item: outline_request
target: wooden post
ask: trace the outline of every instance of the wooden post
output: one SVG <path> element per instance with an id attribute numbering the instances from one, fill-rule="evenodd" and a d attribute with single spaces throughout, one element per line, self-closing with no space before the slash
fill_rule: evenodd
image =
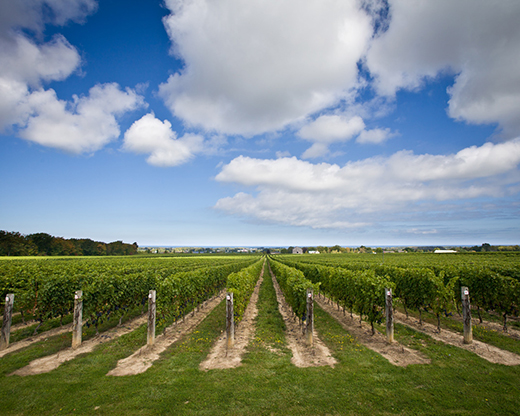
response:
<path id="1" fill-rule="evenodd" d="M 307 289 L 307 302 L 306 307 L 307 305 L 306 316 L 306 343 L 310 348 L 313 344 L 313 331 L 314 327 L 313 310 L 313 289 Z"/>
<path id="2" fill-rule="evenodd" d="M 473 340 L 472 329 L 470 303 L 469 291 L 468 287 L 461 287 L 461 294 L 463 313 L 463 344 L 471 344 Z"/>
<path id="3" fill-rule="evenodd" d="M 233 296 L 233 292 L 228 292 L 226 296 L 226 325 L 227 347 L 228 349 L 233 348 L 234 344 L 234 319 Z"/>
<path id="4" fill-rule="evenodd" d="M 394 333 L 393 310 L 393 301 L 392 292 L 391 288 L 385 288 L 385 305 L 386 327 L 386 331 L 387 341 L 390 343 L 394 342 Z"/>
<path id="5" fill-rule="evenodd" d="M 3 321 L 1 330 L 0 343 L 0 350 L 3 350 L 9 347 L 10 332 L 12 317 L 14 298 L 14 294 L 7 294 L 5 300 L 5 305 L 4 310 Z"/>
<path id="6" fill-rule="evenodd" d="M 150 289 L 148 299 L 149 297 L 148 306 L 148 324 L 147 341 L 147 345 L 150 346 L 154 344 L 155 338 L 156 314 L 156 291 Z"/>
<path id="7" fill-rule="evenodd" d="M 74 312 L 73 316 L 72 339 L 72 348 L 75 349 L 81 345 L 82 341 L 82 311 L 83 307 L 82 292 L 83 291 L 79 290 L 75 292 L 74 299 Z"/>

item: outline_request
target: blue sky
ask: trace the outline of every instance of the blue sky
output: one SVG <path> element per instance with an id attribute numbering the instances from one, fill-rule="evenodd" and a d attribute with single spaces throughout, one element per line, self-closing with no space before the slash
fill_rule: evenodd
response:
<path id="1" fill-rule="evenodd" d="M 250 0 L 167 0 L 161 1 L 23 0 L 0 3 L 0 229 L 26 234 L 44 232 L 58 236 L 154 245 L 248 246 L 331 245 L 431 245 L 518 244 L 520 175 L 520 5 L 519 1 L 449 0 L 413 2 L 406 0 Z"/>

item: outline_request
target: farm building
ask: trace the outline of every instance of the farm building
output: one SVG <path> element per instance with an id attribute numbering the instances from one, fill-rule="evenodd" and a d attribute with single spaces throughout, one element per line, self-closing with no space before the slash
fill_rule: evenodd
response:
<path id="1" fill-rule="evenodd" d="M 303 249 L 299 247 L 294 247 L 292 251 L 293 254 L 303 254 Z"/>

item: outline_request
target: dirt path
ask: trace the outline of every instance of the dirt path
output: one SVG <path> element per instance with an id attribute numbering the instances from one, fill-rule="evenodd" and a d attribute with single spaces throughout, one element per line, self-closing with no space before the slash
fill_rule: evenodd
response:
<path id="1" fill-rule="evenodd" d="M 30 337 L 14 343 L 10 344 L 8 348 L 4 350 L 0 351 L 0 357 L 10 353 L 21 349 L 31 345 L 32 344 L 63 333 L 70 332 L 72 329 L 72 323 L 56 328 L 43 332 L 35 336 Z"/>
<path id="2" fill-rule="evenodd" d="M 260 276 L 249 302 L 241 322 L 235 329 L 235 340 L 233 348 L 227 349 L 227 338 L 225 333 L 217 340 L 206 360 L 201 363 L 199 367 L 202 370 L 235 368 L 240 365 L 247 346 L 254 336 L 255 324 L 255 319 L 258 314 L 257 304 L 260 287 L 263 281 L 263 277 L 265 266 L 264 262 L 264 267 L 261 272 Z"/>
<path id="3" fill-rule="evenodd" d="M 412 364 L 430 364 L 431 360 L 419 351 L 405 347 L 397 342 L 388 343 L 385 336 L 377 331 L 373 336 L 369 323 L 363 321 L 361 328 L 359 324 L 359 316 L 353 313 L 353 319 L 349 315 L 344 315 L 343 311 L 338 310 L 337 305 L 333 302 L 329 303 L 328 299 L 323 297 L 315 297 L 316 303 L 326 312 L 336 319 L 344 329 L 357 338 L 358 342 L 381 355 L 389 361 L 393 365 L 405 367 Z"/>
<path id="4" fill-rule="evenodd" d="M 90 352 L 98 345 L 110 341 L 133 331 L 147 322 L 147 316 L 143 315 L 130 321 L 119 327 L 114 328 L 103 333 L 89 340 L 85 341 L 76 349 L 68 348 L 55 354 L 38 359 L 33 361 L 28 365 L 14 372 L 9 375 L 16 375 L 23 376 L 39 374 L 49 372 L 57 368 L 63 363 L 73 359 L 79 355 Z"/>
<path id="5" fill-rule="evenodd" d="M 513 317 L 508 317 L 508 332 L 503 332 L 503 324 L 497 322 L 493 322 L 488 320 L 484 320 L 480 324 L 476 309 L 471 309 L 472 319 L 472 323 L 473 327 L 478 327 L 491 330 L 505 336 L 518 340 L 520 340 L 520 331 L 511 325 L 511 321 L 517 320 Z M 453 314 L 455 315 L 450 318 L 452 319 L 461 322 L 463 321 L 463 318 L 455 313 Z"/>
<path id="6" fill-rule="evenodd" d="M 186 317 L 184 321 L 178 321 L 166 329 L 165 333 L 160 335 L 155 338 L 155 343 L 151 346 L 145 345 L 129 357 L 119 360 L 116 367 L 106 374 L 110 376 L 122 376 L 139 374 L 144 372 L 152 366 L 153 362 L 160 358 L 160 354 L 168 348 L 172 344 L 178 340 L 184 335 L 190 332 L 222 301 L 225 296 L 225 291 L 221 291 L 223 292 L 207 301 L 204 307 Z"/>
<path id="7" fill-rule="evenodd" d="M 12 333 L 17 330 L 22 329 L 27 327 L 32 326 L 38 323 L 39 322 L 32 319 L 30 320 L 29 320 L 24 323 L 20 322 L 11 326 L 11 333 Z"/>
<path id="8" fill-rule="evenodd" d="M 286 326 L 286 330 L 285 334 L 288 345 L 292 352 L 292 357 L 291 362 L 298 367 L 306 367 L 329 366 L 333 367 L 337 363 L 324 343 L 319 338 L 315 330 L 313 334 L 313 340 L 314 342 L 312 347 L 307 346 L 298 322 L 294 317 L 292 310 L 285 300 L 284 296 L 272 271 L 269 270 L 272 278 L 278 302 L 278 308 L 284 320 Z"/>
<path id="9" fill-rule="evenodd" d="M 496 347 L 474 339 L 472 344 L 463 344 L 463 334 L 454 332 L 444 329 L 439 333 L 436 326 L 425 322 L 424 321 L 422 327 L 415 318 L 406 318 L 405 314 L 395 311 L 395 321 L 428 335 L 434 339 L 472 352 L 493 363 L 508 365 L 520 365 L 520 356 L 511 352 L 500 349 Z"/>

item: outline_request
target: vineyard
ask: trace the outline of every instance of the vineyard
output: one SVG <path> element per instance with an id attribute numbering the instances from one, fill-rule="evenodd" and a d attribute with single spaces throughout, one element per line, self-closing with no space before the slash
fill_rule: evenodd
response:
<path id="1" fill-rule="evenodd" d="M 0 350 L 2 414 L 298 414 L 440 414 L 445 413 L 518 414 L 517 398 L 520 394 L 520 256 L 513 253 L 442 255 L 416 253 L 388 255 L 332 255 L 222 256 L 0 260 L 0 283 L 2 310 L 12 307 L 12 322 L 6 348 Z M 473 318 L 473 344 L 464 346 L 463 333 L 464 290 L 468 290 Z M 237 343 L 232 347 L 226 344 L 226 294 L 233 301 L 232 318 Z M 235 348 L 219 352 L 222 360 L 233 356 L 234 365 L 212 366 L 202 365 L 219 348 Z M 73 348 L 73 323 L 78 305 L 82 307 L 80 318 L 81 346 Z M 385 337 L 388 320 L 392 321 L 392 344 Z M 392 313 L 388 313 L 388 293 L 393 295 Z M 149 341 L 151 321 L 156 340 Z M 455 337 L 453 342 L 439 336 Z"/>

